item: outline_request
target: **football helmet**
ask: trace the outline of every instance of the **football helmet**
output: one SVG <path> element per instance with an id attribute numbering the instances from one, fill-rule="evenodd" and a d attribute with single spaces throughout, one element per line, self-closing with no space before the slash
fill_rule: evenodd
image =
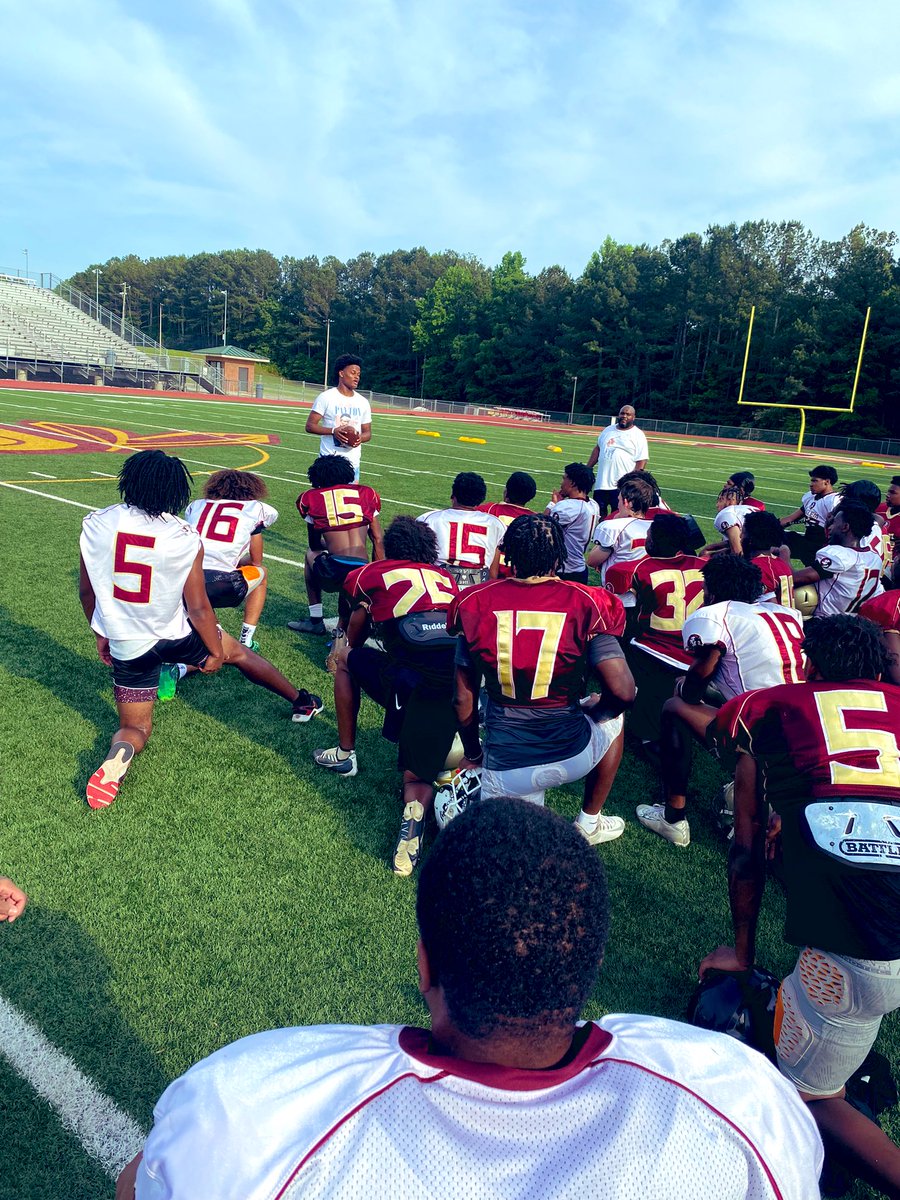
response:
<path id="1" fill-rule="evenodd" d="M 438 786 L 435 793 L 434 806 L 435 819 L 439 828 L 443 829 L 452 820 L 465 810 L 468 805 L 480 799 L 481 795 L 481 770 L 467 769 L 453 771 L 450 780 Z"/>
<path id="2" fill-rule="evenodd" d="M 713 970 L 708 972 L 695 990 L 688 1005 L 687 1018 L 690 1024 L 726 1034 L 759 1051 L 775 1063 L 774 1018 L 777 998 L 780 982 L 771 972 L 755 966 L 747 975 L 737 975 Z"/>

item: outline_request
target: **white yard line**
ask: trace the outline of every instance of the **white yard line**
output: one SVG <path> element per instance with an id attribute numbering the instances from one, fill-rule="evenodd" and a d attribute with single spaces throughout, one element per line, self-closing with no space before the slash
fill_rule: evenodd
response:
<path id="1" fill-rule="evenodd" d="M 56 476 L 36 471 L 29 471 L 28 474 L 36 476 L 42 478 L 49 479 L 53 479 L 57 478 Z"/>
<path id="2" fill-rule="evenodd" d="M 146 1133 L 83 1073 L 70 1058 L 55 1046 L 6 999 L 0 996 L 0 1051 L 20 1077 L 27 1082 L 53 1109 L 67 1128 L 77 1137 L 85 1151 L 97 1161 L 110 1179 L 115 1179 L 122 1168 L 142 1148 Z"/>

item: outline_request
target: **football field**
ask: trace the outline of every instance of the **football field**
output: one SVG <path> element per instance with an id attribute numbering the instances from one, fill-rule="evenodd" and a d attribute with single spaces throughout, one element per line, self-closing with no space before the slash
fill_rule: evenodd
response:
<path id="1" fill-rule="evenodd" d="M 319 442 L 304 432 L 307 408 L 248 402 L 0 389 L 0 538 L 2 629 L 0 733 L 3 803 L 0 867 L 30 894 L 29 908 L 18 923 L 0 928 L 0 1200 L 112 1198 L 115 1169 L 136 1151 L 162 1088 L 193 1062 L 233 1039 L 271 1026 L 330 1022 L 423 1024 L 427 1015 L 416 990 L 414 880 L 396 879 L 388 868 L 401 813 L 395 749 L 381 739 L 379 710 L 364 699 L 360 719 L 358 776 L 334 778 L 311 763 L 311 751 L 337 741 L 323 640 L 291 634 L 284 623 L 307 613 L 301 569 L 307 535 L 294 505 Z M 185 460 L 200 495 L 205 474 L 224 466 L 257 470 L 281 518 L 265 536 L 269 596 L 257 635 L 263 653 L 297 684 L 325 697 L 325 712 L 307 725 L 292 724 L 288 704 L 229 670 L 185 680 L 174 703 L 157 705 L 153 738 L 131 768 L 112 809 L 93 813 L 84 802 L 85 782 L 104 756 L 115 721 L 112 686 L 78 602 L 78 537 L 84 513 L 118 501 L 114 477 L 127 452 L 157 444 Z M 627 751 L 606 811 L 627 818 L 626 834 L 599 850 L 608 868 L 613 909 L 611 938 L 599 986 L 586 1015 L 625 1010 L 681 1017 L 703 955 L 730 938 L 723 839 L 712 808 L 723 774 L 707 756 L 695 751 L 691 798 L 691 846 L 681 851 L 640 828 L 634 805 L 657 797 L 656 775 Z M 457 471 L 478 471 L 498 501 L 510 471 L 524 469 L 538 480 L 537 509 L 547 503 L 567 461 L 588 459 L 593 436 L 512 423 L 498 426 L 432 416 L 375 412 L 372 443 L 363 447 L 362 480 L 381 493 L 383 519 L 445 506 Z M 794 510 L 817 461 L 834 461 L 843 480 L 871 477 L 884 489 L 892 470 L 845 461 L 650 437 L 650 465 L 673 509 L 694 514 L 711 535 L 715 495 L 732 470 L 753 470 L 757 495 L 779 515 Z M 769 881 L 761 919 L 758 962 L 777 973 L 788 971 L 796 954 L 781 938 L 783 906 L 777 883 Z M 580 785 L 549 792 L 548 804 L 573 819 L 579 809 Z M 878 1050 L 897 1061 L 900 1026 L 896 1014 L 883 1025 Z M 241 618 L 229 609 L 219 619 L 236 636 Z M 895 1109 L 884 1127 L 900 1139 L 900 1116 Z"/>

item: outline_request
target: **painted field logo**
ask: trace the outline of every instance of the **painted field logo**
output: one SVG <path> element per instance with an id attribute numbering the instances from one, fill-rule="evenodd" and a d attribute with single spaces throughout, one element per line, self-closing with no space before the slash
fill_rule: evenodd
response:
<path id="1" fill-rule="evenodd" d="M 179 431 L 164 432 L 150 435 L 140 435 L 108 427 L 48 422 L 18 422 L 14 425 L 0 424 L 0 453 L 14 454 L 31 453 L 43 454 L 134 451 L 149 449 L 175 450 L 180 448 L 229 445 L 246 446 L 278 445 L 280 439 L 275 435 L 260 433 L 234 433 Z"/>

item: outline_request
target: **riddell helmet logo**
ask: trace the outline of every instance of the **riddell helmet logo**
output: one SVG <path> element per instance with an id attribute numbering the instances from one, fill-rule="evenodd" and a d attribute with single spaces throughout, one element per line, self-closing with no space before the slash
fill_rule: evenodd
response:
<path id="1" fill-rule="evenodd" d="M 0 453 L 14 454 L 29 453 L 46 454 L 133 451 L 152 449 L 166 450 L 196 446 L 251 445 L 260 446 L 278 444 L 280 439 L 275 435 L 260 433 L 228 433 L 181 431 L 142 435 L 107 427 L 38 421 L 17 423 L 13 426 L 0 424 Z"/>

